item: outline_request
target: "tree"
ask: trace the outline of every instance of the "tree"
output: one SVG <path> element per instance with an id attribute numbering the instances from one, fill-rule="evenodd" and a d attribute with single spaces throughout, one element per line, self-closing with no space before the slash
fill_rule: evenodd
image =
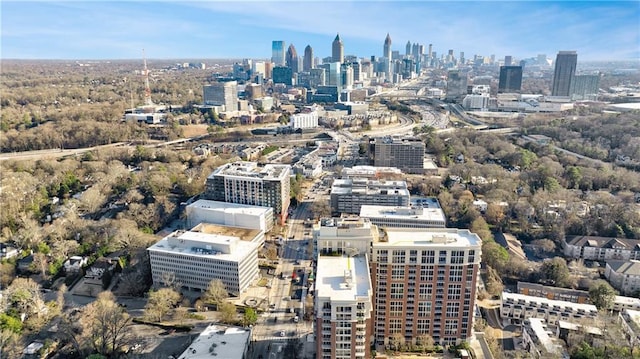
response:
<path id="1" fill-rule="evenodd" d="M 505 217 L 505 207 L 500 205 L 496 203 L 490 203 L 487 207 L 486 214 L 485 212 L 486 219 L 490 224 L 497 225 L 501 224 Z"/>
<path id="2" fill-rule="evenodd" d="M 605 309 L 607 310 L 611 308 L 617 294 L 613 287 L 607 282 L 603 280 L 598 280 L 591 285 L 589 291 L 589 296 L 591 303 L 599 309 Z"/>
<path id="3" fill-rule="evenodd" d="M 482 249 L 482 258 L 485 263 L 489 266 L 495 269 L 501 273 L 505 268 L 509 260 L 509 254 L 506 249 L 496 242 L 494 241 L 483 242 Z"/>
<path id="4" fill-rule="evenodd" d="M 205 303 L 215 304 L 216 306 L 223 302 L 224 300 L 228 298 L 228 293 L 225 284 L 219 279 L 214 279 L 210 281 L 210 282 L 206 292 L 203 294 L 202 298 Z"/>
<path id="5" fill-rule="evenodd" d="M 220 321 L 224 323 L 231 324 L 235 323 L 236 321 L 236 306 L 232 303 L 225 301 L 218 305 L 218 310 L 220 313 Z"/>
<path id="6" fill-rule="evenodd" d="M 554 284 L 558 286 L 567 288 L 572 286 L 572 281 L 569 269 L 566 262 L 563 258 L 559 257 L 554 257 L 554 258 L 545 260 L 541 266 L 540 271 L 541 276 L 542 274 L 542 279 L 550 281 Z"/>
<path id="7" fill-rule="evenodd" d="M 31 279 L 29 278 L 16 278 L 6 290 L 5 293 L 8 299 L 8 303 L 15 308 L 21 313 L 27 315 L 27 317 L 34 316 L 39 318 L 45 314 L 47 310 L 44 300 L 40 291 L 40 285 Z"/>
<path id="8" fill-rule="evenodd" d="M 10 330 L 0 329 L 0 357 L 5 358 L 13 359 L 22 358 L 22 348 L 24 347 L 21 342 L 20 337 L 18 334 Z"/>
<path id="9" fill-rule="evenodd" d="M 433 348 L 433 347 L 435 343 L 434 339 L 428 334 L 424 333 L 426 334 L 421 334 L 416 337 L 416 344 L 422 347 L 423 352 L 429 349 Z"/>
<path id="10" fill-rule="evenodd" d="M 116 303 L 114 295 L 110 291 L 106 291 L 99 294 L 96 300 L 84 308 L 80 321 L 82 326 L 82 334 L 83 342 L 91 348 L 94 352 L 108 357 L 117 356 L 132 339 L 132 333 L 130 329 L 131 323 L 131 319 L 126 311 Z"/>
<path id="11" fill-rule="evenodd" d="M 245 326 L 254 325 L 257 321 L 257 315 L 254 309 L 250 308 L 246 308 L 244 312 L 243 319 L 243 325 Z"/>
<path id="12" fill-rule="evenodd" d="M 167 313 L 168 314 L 180 301 L 181 295 L 173 289 L 169 288 L 162 288 L 158 290 L 149 292 L 149 299 L 145 308 L 145 316 L 154 321 L 161 322 Z"/>
<path id="13" fill-rule="evenodd" d="M 403 347 L 406 341 L 405 337 L 400 333 L 398 332 L 391 335 L 390 341 L 389 343 L 394 350 L 398 351 L 402 350 Z"/>

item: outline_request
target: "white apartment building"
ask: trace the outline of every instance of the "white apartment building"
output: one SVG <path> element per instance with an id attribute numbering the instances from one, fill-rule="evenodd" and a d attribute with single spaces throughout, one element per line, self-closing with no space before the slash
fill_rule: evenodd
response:
<path id="1" fill-rule="evenodd" d="M 439 206 L 436 199 L 435 204 L 438 207 L 432 206 L 418 206 L 404 207 L 386 206 L 362 205 L 360 212 L 360 217 L 369 219 L 374 224 L 380 227 L 411 228 L 442 228 L 446 227 L 446 218 L 443 211 Z"/>
<path id="2" fill-rule="evenodd" d="M 308 113 L 302 113 L 294 114 L 289 117 L 289 126 L 294 129 L 299 129 L 297 128 L 303 129 L 314 128 L 318 127 L 318 112 L 314 110 Z"/>
<path id="3" fill-rule="evenodd" d="M 612 261 L 606 261 L 605 276 L 612 286 L 617 289 L 623 294 L 630 295 L 640 290 L 640 261 L 636 260 L 623 261 L 617 260 Z"/>
<path id="4" fill-rule="evenodd" d="M 357 217 L 347 217 L 343 218 L 324 218 L 314 225 L 314 231 L 313 233 L 316 251 L 321 254 L 336 253 L 344 253 L 348 255 L 361 254 L 359 255 L 369 254 L 371 250 L 371 244 L 378 240 L 379 235 L 377 226 L 373 225 L 369 220 Z"/>
<path id="5" fill-rule="evenodd" d="M 207 223 L 262 230 L 264 232 L 268 232 L 273 228 L 274 220 L 273 207 L 268 207 L 245 205 L 216 201 L 203 200 L 198 200 L 186 207 L 186 219 L 187 227 L 191 228 L 201 223 Z"/>
<path id="6" fill-rule="evenodd" d="M 149 254 L 153 283 L 162 283 L 164 273 L 174 273 L 176 280 L 189 289 L 206 290 L 211 280 L 220 279 L 225 285 L 228 292 L 237 295 L 245 291 L 253 280 L 257 279 L 259 274 L 258 265 L 258 244 L 252 240 L 261 234 L 265 236 L 262 231 L 239 228 L 218 226 L 208 227 L 204 226 L 198 231 L 176 231 L 165 237 L 147 249 Z"/>
<path id="7" fill-rule="evenodd" d="M 631 259 L 640 260 L 640 240 L 627 239 L 623 238 L 588 236 L 567 236 L 563 241 L 564 253 L 566 257 L 581 259 L 601 261 L 618 260 L 626 261 Z"/>
<path id="8" fill-rule="evenodd" d="M 629 342 L 632 347 L 634 347 L 640 344 L 640 311 L 626 309 L 619 313 L 619 321 L 623 329 L 626 338 Z"/>
<path id="9" fill-rule="evenodd" d="M 359 214 L 362 205 L 410 206 L 410 194 L 405 181 L 383 181 L 371 180 L 363 178 L 348 178 L 346 179 L 335 179 L 332 185 L 330 199 L 331 208 L 333 213 Z"/>
<path id="10" fill-rule="evenodd" d="M 456 344 L 470 339 L 473 335 L 473 323 L 476 294 L 476 286 L 481 258 L 481 240 L 477 235 L 465 229 L 442 228 L 434 229 L 412 229 L 384 228 L 378 242 L 373 243 L 371 262 L 372 281 L 374 288 L 375 324 L 374 335 L 378 343 L 388 345 L 394 335 L 401 334 L 407 342 L 415 342 L 420 335 L 428 334 L 439 344 Z"/>
<path id="11" fill-rule="evenodd" d="M 531 357 L 535 359 L 558 358 L 568 357 L 561 340 L 553 336 L 553 332 L 550 331 L 545 322 L 544 319 L 536 318 L 529 318 L 524 321 L 522 328 L 522 342 L 526 350 L 530 353 Z"/>
<path id="12" fill-rule="evenodd" d="M 319 256 L 317 264 L 316 287 L 315 292 L 317 359 L 351 359 L 358 358 L 362 359 L 370 357 L 372 318 L 372 288 L 367 255 L 348 257 Z"/>
<path id="13" fill-rule="evenodd" d="M 595 305 L 575 303 L 520 294 L 503 292 L 501 302 L 501 318 L 508 321 L 512 324 L 521 325 L 525 319 L 532 318 L 544 319 L 549 326 L 557 326 L 559 320 L 570 321 L 583 318 L 595 318 L 598 312 Z"/>
<path id="14" fill-rule="evenodd" d="M 291 167 L 287 165 L 268 164 L 260 167 L 257 163 L 239 161 L 221 166 L 208 176 L 205 186 L 205 197 L 210 200 L 241 204 L 269 207 L 273 208 L 274 214 L 280 217 L 280 221 L 284 222 L 288 213 L 288 209 L 290 202 L 290 181 Z"/>

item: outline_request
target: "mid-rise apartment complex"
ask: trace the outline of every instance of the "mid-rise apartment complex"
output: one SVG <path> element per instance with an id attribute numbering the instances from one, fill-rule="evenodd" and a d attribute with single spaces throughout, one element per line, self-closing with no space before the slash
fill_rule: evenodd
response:
<path id="1" fill-rule="evenodd" d="M 341 359 L 370 358 L 370 340 L 372 329 L 372 288 L 367 255 L 351 257 L 319 256 L 317 264 L 316 289 L 315 295 L 316 317 L 317 359 Z"/>
<path id="2" fill-rule="evenodd" d="M 640 261 L 636 260 L 622 261 L 613 260 L 615 261 L 607 261 L 605 271 L 605 276 L 613 287 L 615 288 L 625 295 L 632 295 L 640 290 Z"/>
<path id="3" fill-rule="evenodd" d="M 567 236 L 563 241 L 564 255 L 571 258 L 600 261 L 619 260 L 627 261 L 632 259 L 635 260 L 640 260 L 640 240 L 622 238 L 587 236 Z"/>
<path id="4" fill-rule="evenodd" d="M 206 199 L 225 202 L 269 207 L 273 208 L 275 214 L 279 216 L 282 222 L 286 219 L 290 202 L 290 177 L 291 167 L 287 165 L 268 164 L 263 167 L 254 162 L 235 162 L 221 166 L 208 176 L 205 186 L 205 194 Z"/>
<path id="5" fill-rule="evenodd" d="M 245 291 L 251 282 L 258 277 L 258 258 L 259 236 L 264 237 L 264 232 L 257 230 L 220 226 L 202 225 L 191 231 L 176 231 L 165 237 L 147 249 L 149 254 L 153 283 L 162 283 L 166 274 L 174 273 L 176 280 L 186 287 L 191 289 L 206 290 L 211 280 L 220 279 L 225 285 L 228 292 L 237 295 Z"/>
<path id="6" fill-rule="evenodd" d="M 385 206 L 363 205 L 360 212 L 360 217 L 369 219 L 374 224 L 380 227 L 409 228 L 442 228 L 446 227 L 446 218 L 443 211 L 438 205 L 437 200 L 433 199 L 435 206 L 421 206 L 401 207 Z"/>
<path id="7" fill-rule="evenodd" d="M 424 164 L 425 144 L 419 138 L 402 138 L 386 137 L 376 139 L 374 145 L 374 165 L 384 167 L 396 167 L 406 173 L 415 173 L 420 174 L 424 172 Z"/>
<path id="8" fill-rule="evenodd" d="M 332 185 L 330 200 L 332 212 L 335 214 L 343 213 L 352 214 L 359 214 L 362 205 L 375 205 L 398 206 L 407 207 L 410 202 L 410 194 L 405 181 L 383 181 L 371 180 L 360 178 L 349 178 L 347 179 L 335 179 Z"/>
<path id="9" fill-rule="evenodd" d="M 572 321 L 583 318 L 596 318 L 598 311 L 595 305 L 575 303 L 559 300 L 552 300 L 545 298 L 513 293 L 502 292 L 501 314 L 502 320 L 508 320 L 511 324 L 522 325 L 524 320 L 530 318 L 535 318 L 544 319 L 548 326 L 557 327 L 559 320 Z"/>
<path id="10" fill-rule="evenodd" d="M 374 335 L 378 344 L 388 345 L 392 339 L 400 334 L 407 342 L 414 341 L 422 335 L 429 334 L 437 343 L 444 344 L 458 343 L 472 337 L 474 310 L 478 272 L 481 259 L 481 240 L 477 235 L 466 230 L 454 229 L 406 229 L 386 228 L 382 233 L 378 242 L 373 242 L 371 262 L 371 269 L 374 292 Z"/>

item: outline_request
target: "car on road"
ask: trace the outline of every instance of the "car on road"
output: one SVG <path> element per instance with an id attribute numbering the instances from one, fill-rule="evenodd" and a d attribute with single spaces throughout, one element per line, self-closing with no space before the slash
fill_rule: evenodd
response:
<path id="1" fill-rule="evenodd" d="M 280 336 L 283 337 L 286 335 L 285 331 L 280 331 Z"/>

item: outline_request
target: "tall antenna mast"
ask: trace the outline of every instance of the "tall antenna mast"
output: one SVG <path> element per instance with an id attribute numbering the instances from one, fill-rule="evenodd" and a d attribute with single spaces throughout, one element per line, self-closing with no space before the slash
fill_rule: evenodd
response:
<path id="1" fill-rule="evenodd" d="M 145 88 L 144 101 L 145 105 L 153 105 L 153 103 L 151 99 L 151 92 L 149 82 L 149 75 L 148 77 L 149 72 L 147 66 L 145 51 L 143 48 L 144 73 L 145 81 Z"/>

